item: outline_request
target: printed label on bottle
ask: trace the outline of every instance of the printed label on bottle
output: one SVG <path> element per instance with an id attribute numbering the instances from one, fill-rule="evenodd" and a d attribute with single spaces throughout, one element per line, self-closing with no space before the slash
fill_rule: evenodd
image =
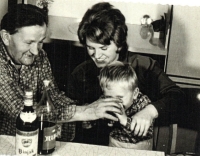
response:
<path id="1" fill-rule="evenodd" d="M 38 145 L 38 130 L 29 132 L 21 131 L 17 129 L 16 130 L 16 155 L 23 155 L 30 156 L 28 155 L 35 156 L 37 155 Z"/>
<path id="2" fill-rule="evenodd" d="M 20 118 L 25 122 L 33 122 L 36 118 L 36 116 L 37 118 L 36 113 L 30 112 L 26 113 L 28 112 L 21 112 L 20 114 Z"/>
<path id="3" fill-rule="evenodd" d="M 43 140 L 43 150 L 49 150 L 55 147 L 56 141 L 56 124 L 55 126 L 49 127 L 44 128 L 44 129 L 43 133 L 44 131 Z"/>

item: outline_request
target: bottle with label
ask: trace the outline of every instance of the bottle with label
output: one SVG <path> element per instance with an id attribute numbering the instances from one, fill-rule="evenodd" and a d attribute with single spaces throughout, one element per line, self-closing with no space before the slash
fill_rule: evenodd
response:
<path id="1" fill-rule="evenodd" d="M 16 120 L 16 147 L 16 155 L 37 156 L 38 146 L 38 141 L 39 125 L 38 119 L 36 115 L 36 113 L 33 108 L 33 92 L 31 91 L 25 91 L 24 100 L 24 107 L 23 109 L 18 116 Z"/>
<path id="2" fill-rule="evenodd" d="M 44 80 L 44 86 L 45 86 L 43 94 L 41 99 L 39 103 L 39 108 L 37 109 L 37 113 L 39 121 L 39 135 L 38 150 L 38 154 L 48 154 L 52 153 L 55 149 L 56 141 L 56 118 L 56 111 L 51 99 L 51 98 L 49 95 L 49 91 L 48 87 L 50 82 L 49 80 Z"/>

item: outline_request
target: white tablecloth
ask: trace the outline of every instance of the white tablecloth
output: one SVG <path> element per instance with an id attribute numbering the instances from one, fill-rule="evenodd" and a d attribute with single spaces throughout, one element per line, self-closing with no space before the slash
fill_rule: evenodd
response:
<path id="1" fill-rule="evenodd" d="M 56 142 L 56 149 L 53 153 L 52 156 L 164 156 L 164 152 L 151 151 L 141 150 L 137 150 L 120 148 L 116 148 L 104 146 L 90 145 L 77 143 L 65 142 Z M 15 155 L 15 137 L 11 136 L 4 135 L 0 135 L 0 155 Z"/>

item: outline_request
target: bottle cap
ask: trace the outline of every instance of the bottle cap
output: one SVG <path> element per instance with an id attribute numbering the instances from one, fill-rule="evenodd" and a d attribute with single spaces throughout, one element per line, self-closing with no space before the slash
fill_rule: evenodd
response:
<path id="1" fill-rule="evenodd" d="M 33 104 L 33 91 L 31 90 L 25 90 L 24 97 L 24 105 L 28 106 L 32 106 Z"/>

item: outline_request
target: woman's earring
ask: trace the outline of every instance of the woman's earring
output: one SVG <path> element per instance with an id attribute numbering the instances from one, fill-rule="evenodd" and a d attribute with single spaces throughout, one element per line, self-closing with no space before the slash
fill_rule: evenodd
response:
<path id="1" fill-rule="evenodd" d="M 121 49 L 122 49 L 121 46 L 119 49 L 118 47 L 116 53 L 119 54 Z"/>

